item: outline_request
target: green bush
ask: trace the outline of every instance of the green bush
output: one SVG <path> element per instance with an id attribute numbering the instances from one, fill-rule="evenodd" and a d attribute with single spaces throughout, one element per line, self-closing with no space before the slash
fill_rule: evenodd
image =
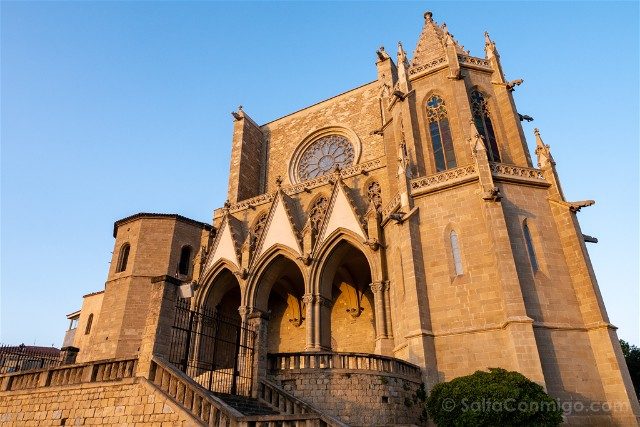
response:
<path id="1" fill-rule="evenodd" d="M 489 372 L 477 371 L 473 374 L 435 385 L 427 400 L 427 408 L 429 416 L 439 426 L 557 426 L 562 423 L 562 411 L 556 401 L 547 395 L 541 386 L 533 382 L 518 372 L 511 372 L 498 368 L 490 368 Z"/>

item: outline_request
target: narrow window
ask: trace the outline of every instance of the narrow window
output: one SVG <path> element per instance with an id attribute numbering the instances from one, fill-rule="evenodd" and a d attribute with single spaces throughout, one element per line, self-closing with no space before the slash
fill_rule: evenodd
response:
<path id="1" fill-rule="evenodd" d="M 456 167 L 456 162 L 450 129 L 447 112 L 444 101 L 441 97 L 434 95 L 427 102 L 427 117 L 433 150 L 436 169 L 439 172 L 447 169 Z"/>
<path id="2" fill-rule="evenodd" d="M 451 231 L 450 236 L 450 241 L 451 247 L 454 263 L 454 267 L 456 276 L 463 274 L 463 269 L 460 251 L 457 235 L 455 231 Z"/>
<path id="3" fill-rule="evenodd" d="M 484 96 L 481 92 L 474 90 L 470 95 L 473 119 L 477 128 L 478 132 L 482 135 L 487 153 L 488 161 L 501 162 L 494 130 L 489 111 L 488 104 Z"/>
<path id="4" fill-rule="evenodd" d="M 178 273 L 181 275 L 188 275 L 189 271 L 189 267 L 191 256 L 191 246 L 183 246 L 181 250 L 180 260 L 178 266 Z"/>
<path id="5" fill-rule="evenodd" d="M 538 264 L 533 244 L 529 228 L 525 221 L 523 225 L 523 230 L 528 252 L 531 265 L 534 272 L 538 270 Z"/>
<path id="6" fill-rule="evenodd" d="M 85 330 L 85 335 L 87 335 L 90 333 L 92 325 L 93 317 L 93 313 L 91 313 L 88 317 L 87 324 Z"/>
<path id="7" fill-rule="evenodd" d="M 116 272 L 122 272 L 126 270 L 127 266 L 130 249 L 130 247 L 129 243 L 125 243 L 122 247 L 120 251 L 117 268 Z"/>

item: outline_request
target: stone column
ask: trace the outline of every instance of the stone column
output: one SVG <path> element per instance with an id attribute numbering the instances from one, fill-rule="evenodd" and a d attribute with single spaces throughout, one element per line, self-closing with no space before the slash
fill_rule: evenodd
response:
<path id="1" fill-rule="evenodd" d="M 255 333 L 253 361 L 253 369 L 252 376 L 253 380 L 252 389 L 252 396 L 257 399 L 261 380 L 266 379 L 268 368 L 267 358 L 268 348 L 268 314 L 257 309 L 253 308 L 250 313 L 246 314 L 246 320 L 247 324 Z"/>
<path id="2" fill-rule="evenodd" d="M 316 349 L 315 332 L 315 322 L 314 303 L 313 305 L 314 298 L 312 294 L 305 294 L 302 299 L 305 305 L 305 318 L 306 340 L 305 351 L 312 351 Z"/>
<path id="3" fill-rule="evenodd" d="M 331 300 L 320 295 L 314 295 L 314 311 L 315 317 L 314 321 L 315 329 L 315 341 L 314 346 L 319 351 L 331 351 Z"/>
<path id="4" fill-rule="evenodd" d="M 389 314 L 387 302 L 388 299 L 389 281 L 377 281 L 370 284 L 371 289 L 374 296 L 375 324 L 376 332 L 376 346 L 375 350 L 376 354 L 392 355 L 393 351 L 393 344 L 391 340 L 391 332 L 389 328 Z"/>

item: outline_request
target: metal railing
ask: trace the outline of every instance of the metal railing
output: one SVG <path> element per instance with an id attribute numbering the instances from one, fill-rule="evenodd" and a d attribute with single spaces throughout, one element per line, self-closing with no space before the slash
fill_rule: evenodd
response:
<path id="1" fill-rule="evenodd" d="M 0 374 L 25 371 L 59 366 L 61 364 L 60 355 L 60 351 L 56 348 L 36 347 L 26 346 L 22 344 L 17 346 L 0 345 Z"/>
<path id="2" fill-rule="evenodd" d="M 191 310 L 186 300 L 181 300 L 177 303 L 168 361 L 205 388 L 216 393 L 237 394 L 247 396 L 251 396 L 255 332 L 247 326 L 242 324 L 241 319 L 206 309 Z"/>

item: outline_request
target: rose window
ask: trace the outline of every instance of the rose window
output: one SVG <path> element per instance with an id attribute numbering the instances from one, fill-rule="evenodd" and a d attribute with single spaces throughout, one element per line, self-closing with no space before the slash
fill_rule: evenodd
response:
<path id="1" fill-rule="evenodd" d="M 307 180 L 328 174 L 337 166 L 341 169 L 352 165 L 355 156 L 353 146 L 346 137 L 338 135 L 331 135 L 320 138 L 315 141 L 305 150 L 300 159 L 297 170 L 298 175 L 301 180 Z"/>

